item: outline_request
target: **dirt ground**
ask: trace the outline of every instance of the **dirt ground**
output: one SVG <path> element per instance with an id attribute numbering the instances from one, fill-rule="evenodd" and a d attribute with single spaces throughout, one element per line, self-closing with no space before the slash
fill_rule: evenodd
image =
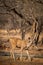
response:
<path id="1" fill-rule="evenodd" d="M 42 50 L 38 51 L 37 50 L 33 50 L 29 51 L 30 55 L 34 54 L 33 55 L 35 54 L 36 56 L 32 58 L 32 61 L 29 61 L 27 58 L 26 60 L 23 56 L 23 60 L 21 62 L 20 59 L 16 58 L 15 62 L 14 60 L 9 57 L 11 56 L 0 56 L 0 65 L 43 65 L 43 50 L 43 46 L 40 46 L 41 49 L 42 47 Z M 18 52 L 18 50 L 15 51 Z M 24 53 L 25 53 L 25 52 L 24 51 Z"/>
<path id="2" fill-rule="evenodd" d="M 32 61 L 26 60 L 23 61 L 17 60 L 14 61 L 14 60 L 7 56 L 3 56 L 1 57 L 0 55 L 0 65 L 43 65 L 43 58 L 33 58 L 33 60 Z"/>
<path id="3" fill-rule="evenodd" d="M 21 61 L 23 62 L 19 61 L 15 61 L 15 62 L 12 60 L 11 60 L 7 59 L 9 60 L 0 61 L 0 65 L 43 65 L 43 63 L 41 62 L 25 62 Z"/>

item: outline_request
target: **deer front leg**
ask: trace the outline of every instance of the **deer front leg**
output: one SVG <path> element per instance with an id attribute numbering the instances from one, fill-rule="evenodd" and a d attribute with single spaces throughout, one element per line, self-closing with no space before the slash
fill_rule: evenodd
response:
<path id="1" fill-rule="evenodd" d="M 32 58 L 31 58 L 29 53 L 27 49 L 26 52 L 28 56 L 28 60 L 31 61 L 32 61 Z"/>
<path id="2" fill-rule="evenodd" d="M 13 53 L 12 53 L 14 61 L 15 61 L 15 56 L 14 51 L 13 49 Z"/>
<path id="3" fill-rule="evenodd" d="M 12 50 L 10 51 L 11 57 L 12 58 L 13 58 L 15 62 L 14 50 Z"/>

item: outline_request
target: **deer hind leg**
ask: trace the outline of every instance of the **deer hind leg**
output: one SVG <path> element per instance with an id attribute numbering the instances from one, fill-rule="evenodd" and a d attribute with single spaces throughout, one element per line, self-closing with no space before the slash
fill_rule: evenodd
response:
<path id="1" fill-rule="evenodd" d="M 21 52 L 20 59 L 22 62 L 22 52 L 23 52 L 21 47 Z"/>

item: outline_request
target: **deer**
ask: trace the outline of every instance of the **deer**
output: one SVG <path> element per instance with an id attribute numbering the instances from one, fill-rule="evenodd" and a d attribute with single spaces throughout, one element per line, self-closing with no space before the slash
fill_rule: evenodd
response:
<path id="1" fill-rule="evenodd" d="M 30 39 L 30 37 L 27 39 L 25 40 L 24 38 L 23 40 L 19 38 L 10 38 L 9 41 L 11 45 L 11 51 L 10 49 L 11 58 L 12 56 L 15 61 L 15 56 L 14 52 L 16 47 L 20 48 L 21 53 L 20 60 L 22 60 L 22 53 L 24 49 L 25 51 L 25 48 L 29 48 L 32 44 L 33 42 L 33 38 L 34 40 L 33 35 Z M 31 58 L 28 50 L 26 50 L 27 56 L 28 54 L 28 58 L 31 62 Z"/>
<path id="2" fill-rule="evenodd" d="M 22 60 L 22 53 L 24 49 L 25 51 L 25 48 L 29 48 L 34 42 L 35 39 L 37 35 L 37 33 L 34 33 L 35 27 L 34 29 L 35 26 L 35 22 L 32 27 L 32 32 L 33 30 L 32 34 L 30 31 L 29 36 L 27 39 L 13 38 L 9 38 L 9 42 L 11 45 L 11 51 L 10 49 L 11 58 L 12 56 L 15 61 L 15 56 L 14 52 L 16 47 L 20 47 L 21 55 L 20 60 Z M 28 59 L 31 60 L 30 54 L 29 54 L 28 50 L 26 50 L 27 56 L 28 54 Z"/>

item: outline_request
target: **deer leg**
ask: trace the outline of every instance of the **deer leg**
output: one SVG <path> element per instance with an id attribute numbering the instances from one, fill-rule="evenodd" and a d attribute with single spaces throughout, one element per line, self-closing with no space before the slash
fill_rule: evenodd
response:
<path id="1" fill-rule="evenodd" d="M 21 52 L 20 59 L 22 62 L 22 49 L 21 47 Z"/>
<path id="2" fill-rule="evenodd" d="M 10 56 L 12 59 L 12 50 L 10 50 Z"/>
<path id="3" fill-rule="evenodd" d="M 15 58 L 14 49 L 13 51 L 13 55 L 12 53 L 13 57 L 13 58 L 15 62 Z"/>
<path id="4" fill-rule="evenodd" d="M 28 51 L 29 50 L 26 51 L 28 56 L 29 61 L 31 61 L 32 60 Z"/>
<path id="5" fill-rule="evenodd" d="M 14 51 L 15 50 L 11 51 L 13 50 L 10 51 L 11 57 L 12 58 L 15 60 Z"/>

